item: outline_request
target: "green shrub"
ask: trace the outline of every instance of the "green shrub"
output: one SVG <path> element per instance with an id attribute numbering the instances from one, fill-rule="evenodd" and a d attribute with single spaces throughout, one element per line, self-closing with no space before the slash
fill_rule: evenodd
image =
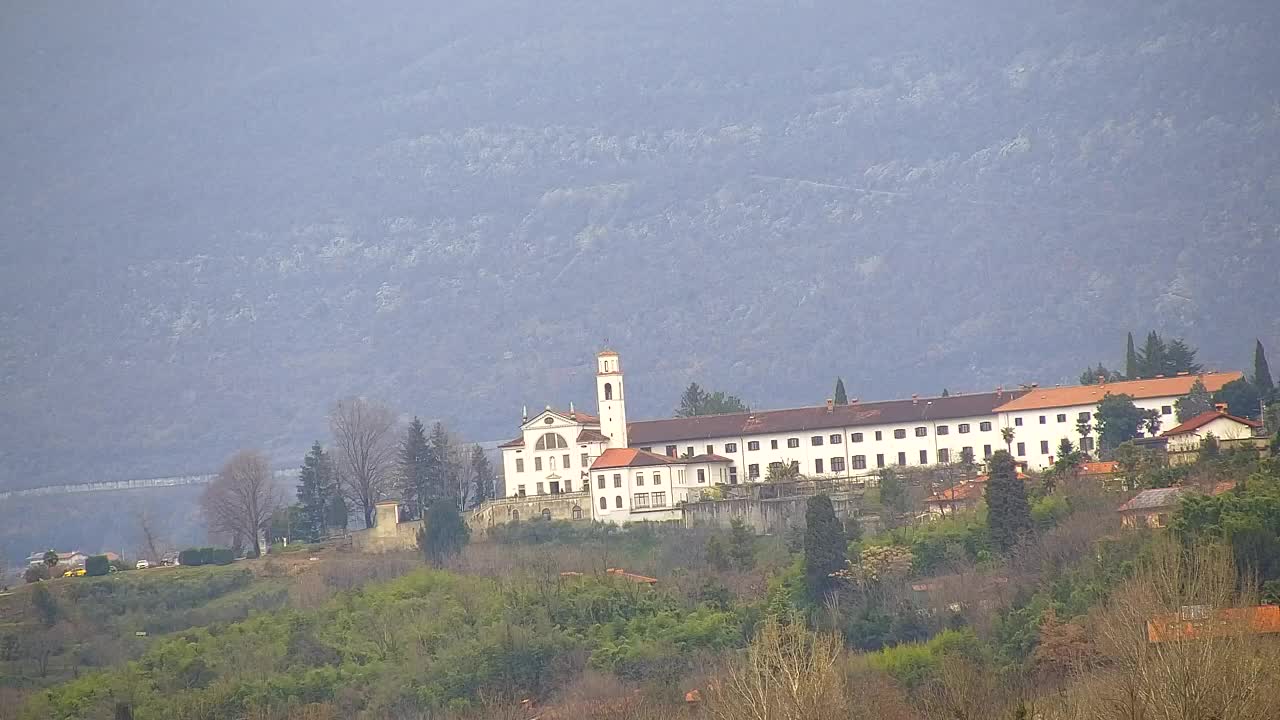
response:
<path id="1" fill-rule="evenodd" d="M 235 559 L 233 550 L 227 548 L 216 548 L 212 550 L 210 559 L 212 564 L 223 566 L 231 564 Z"/>
<path id="2" fill-rule="evenodd" d="M 106 555 L 94 555 L 86 559 L 85 566 L 86 576 L 102 576 L 107 575 L 110 571 L 110 562 Z"/>

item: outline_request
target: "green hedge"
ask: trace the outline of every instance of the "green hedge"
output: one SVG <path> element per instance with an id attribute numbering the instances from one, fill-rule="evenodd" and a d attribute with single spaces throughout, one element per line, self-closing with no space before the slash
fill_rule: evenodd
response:
<path id="1" fill-rule="evenodd" d="M 181 551 L 178 556 L 180 565 L 185 566 L 216 565 L 227 565 L 232 563 L 235 558 L 233 551 L 226 548 L 204 547 L 200 548 L 191 548 Z"/>
<path id="2" fill-rule="evenodd" d="M 107 575 L 110 571 L 110 562 L 106 555 L 95 555 L 87 558 L 85 565 L 86 576 L 102 576 Z"/>

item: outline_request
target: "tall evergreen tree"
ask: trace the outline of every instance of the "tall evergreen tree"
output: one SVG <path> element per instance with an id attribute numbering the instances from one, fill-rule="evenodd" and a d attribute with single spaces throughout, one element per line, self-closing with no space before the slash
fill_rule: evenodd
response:
<path id="1" fill-rule="evenodd" d="M 1263 398 L 1268 400 L 1275 392 L 1275 385 L 1268 364 L 1263 345 L 1260 340 L 1256 341 L 1254 366 L 1254 383 Z"/>
<path id="2" fill-rule="evenodd" d="M 433 426 L 429 443 L 430 447 L 430 458 L 428 478 L 429 491 L 424 507 L 429 507 L 431 503 L 437 500 L 449 500 L 458 508 L 462 498 L 456 481 L 459 473 L 456 466 L 452 441 L 445 426 L 440 422 L 436 422 Z"/>
<path id="3" fill-rule="evenodd" d="M 470 460 L 472 481 L 474 485 L 471 501 L 474 506 L 487 501 L 496 498 L 496 479 L 487 455 L 479 445 L 473 445 Z"/>
<path id="4" fill-rule="evenodd" d="M 1175 403 L 1176 416 L 1179 423 L 1184 422 L 1196 416 L 1214 409 L 1212 397 L 1201 379 L 1197 378 L 1189 390 L 1188 394 L 1178 399 Z"/>
<path id="5" fill-rule="evenodd" d="M 399 494 L 408 517 L 415 518 L 421 517 L 432 498 L 430 483 L 433 460 L 433 453 L 425 434 L 425 427 L 416 415 L 407 428 L 398 448 L 396 476 Z"/>
<path id="6" fill-rule="evenodd" d="M 836 383 L 833 398 L 834 404 L 839 405 L 848 405 L 848 399 L 845 387 L 842 378 L 838 377 Z"/>
<path id="7" fill-rule="evenodd" d="M 332 462 L 317 440 L 307 454 L 299 474 L 296 495 L 300 509 L 297 519 L 297 525 L 292 530 L 303 539 L 310 542 L 317 541 L 323 537 L 328 526 L 329 508 L 338 492 L 337 481 Z"/>
<path id="8" fill-rule="evenodd" d="M 1094 414 L 1094 425 L 1097 431 L 1100 451 L 1113 450 L 1125 442 L 1131 440 L 1139 435 L 1143 420 L 1142 411 L 1133 403 L 1133 397 L 1127 394 L 1115 394 L 1107 393 L 1099 404 L 1098 409 Z"/>
<path id="9" fill-rule="evenodd" d="M 1139 358 L 1140 377 L 1152 377 L 1158 374 L 1163 374 L 1165 367 L 1166 346 L 1155 330 L 1151 330 Z"/>
<path id="10" fill-rule="evenodd" d="M 696 383 L 691 383 L 682 394 L 680 405 L 675 411 L 676 417 L 689 417 L 750 411 L 749 407 L 737 396 L 729 395 L 722 391 L 708 393 Z"/>
<path id="11" fill-rule="evenodd" d="M 1132 332 L 1128 332 L 1127 337 L 1126 356 L 1125 375 L 1126 379 L 1137 379 L 1140 375 L 1140 366 Z"/>
<path id="12" fill-rule="evenodd" d="M 1196 349 L 1191 347 L 1181 338 L 1177 338 L 1168 344 L 1165 351 L 1164 364 L 1161 375 L 1171 376 L 1181 373 L 1197 374 L 1203 371 L 1203 366 L 1195 361 Z"/>
<path id="13" fill-rule="evenodd" d="M 418 545 L 428 563 L 435 566 L 440 566 L 448 559 L 458 554 L 469 541 L 470 531 L 455 505 L 449 502 L 433 502 L 424 515 L 422 528 L 417 533 Z"/>
<path id="14" fill-rule="evenodd" d="M 1244 379 L 1237 379 L 1226 384 L 1213 396 L 1215 403 L 1226 403 L 1230 414 L 1242 417 L 1256 419 L 1261 418 L 1261 402 L 1262 398 L 1257 387 L 1254 383 Z"/>
<path id="15" fill-rule="evenodd" d="M 1007 451 L 998 451 L 991 457 L 989 479 L 984 493 L 988 509 L 988 533 L 994 545 L 1006 553 L 1031 531 L 1032 521 L 1025 485 L 1017 476 L 1016 462 Z"/>
<path id="16" fill-rule="evenodd" d="M 836 515 L 830 499 L 825 493 L 808 498 L 806 510 L 806 527 L 804 539 L 804 563 L 807 586 L 810 600 L 816 605 L 821 603 L 833 584 L 831 574 L 845 567 L 846 538 L 842 525 Z"/>

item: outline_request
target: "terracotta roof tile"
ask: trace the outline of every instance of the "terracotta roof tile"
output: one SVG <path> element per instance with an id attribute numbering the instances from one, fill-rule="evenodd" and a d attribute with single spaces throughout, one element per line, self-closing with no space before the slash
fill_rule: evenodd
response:
<path id="1" fill-rule="evenodd" d="M 675 462 L 675 459 L 642 450 L 631 448 L 611 448 L 606 450 L 592 463 L 591 470 L 630 467 L 639 467 L 661 465 L 669 465 Z"/>
<path id="2" fill-rule="evenodd" d="M 730 459 L 716 454 L 702 454 L 689 458 L 682 458 L 678 460 L 679 462 L 690 463 L 729 463 L 734 462 Z"/>
<path id="3" fill-rule="evenodd" d="M 499 448 L 522 447 L 524 444 L 523 436 L 514 439 L 501 444 L 497 447 Z"/>
<path id="4" fill-rule="evenodd" d="M 1082 475 L 1108 475 L 1117 473 L 1119 470 L 1119 463 L 1114 461 L 1101 461 L 1097 462 L 1085 462 L 1080 464 L 1080 471 Z"/>
<path id="5" fill-rule="evenodd" d="M 1228 383 L 1243 378 L 1243 374 L 1239 372 L 1221 372 L 1116 382 L 1097 385 L 1083 385 L 1034 389 L 1009 402 L 994 408 L 998 412 L 1090 405 L 1100 402 L 1106 394 L 1126 394 L 1138 399 L 1180 396 L 1187 394 L 1197 379 L 1201 379 L 1209 392 L 1215 392 Z"/>
<path id="6" fill-rule="evenodd" d="M 592 428 L 584 428 L 577 437 L 576 442 L 580 443 L 591 442 L 607 442 L 608 438 L 599 431 Z"/>
<path id="7" fill-rule="evenodd" d="M 645 445 L 688 440 L 774 433 L 815 431 L 880 424 L 911 423 L 993 415 L 994 408 L 1021 393 L 1007 391 L 950 396 L 835 405 L 829 412 L 825 405 L 798 408 L 631 422 L 628 427 L 630 443 Z"/>
<path id="8" fill-rule="evenodd" d="M 1262 427 L 1262 423 L 1250 419 L 1237 417 L 1217 410 L 1212 410 L 1200 414 L 1163 433 L 1164 436 L 1168 436 L 1192 432 L 1218 419 L 1228 419 L 1255 429 Z"/>

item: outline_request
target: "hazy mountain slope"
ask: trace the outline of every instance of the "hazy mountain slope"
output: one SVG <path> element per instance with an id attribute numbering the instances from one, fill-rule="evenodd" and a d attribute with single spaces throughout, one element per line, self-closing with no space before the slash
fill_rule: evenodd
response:
<path id="1" fill-rule="evenodd" d="M 11 7 L 1 32 L 0 228 L 0 487 L 211 469 L 238 446 L 257 444 L 290 459 L 324 429 L 324 409 L 336 396 L 356 392 L 387 399 L 403 410 L 446 419 L 474 438 L 506 437 L 522 404 L 590 400 L 590 354 L 606 339 L 626 355 L 636 418 L 667 413 L 690 378 L 734 391 L 760 406 L 820 402 L 837 372 L 863 398 L 1074 378 L 1086 362 L 1118 359 L 1124 330 L 1156 327 L 1213 349 L 1207 361 L 1243 367 L 1255 335 L 1280 348 L 1276 270 L 1280 265 L 1280 12 L 1272 2 L 925 2 L 638 2 L 338 2 L 226 3 L 193 8 L 149 1 L 121 7 Z"/>

